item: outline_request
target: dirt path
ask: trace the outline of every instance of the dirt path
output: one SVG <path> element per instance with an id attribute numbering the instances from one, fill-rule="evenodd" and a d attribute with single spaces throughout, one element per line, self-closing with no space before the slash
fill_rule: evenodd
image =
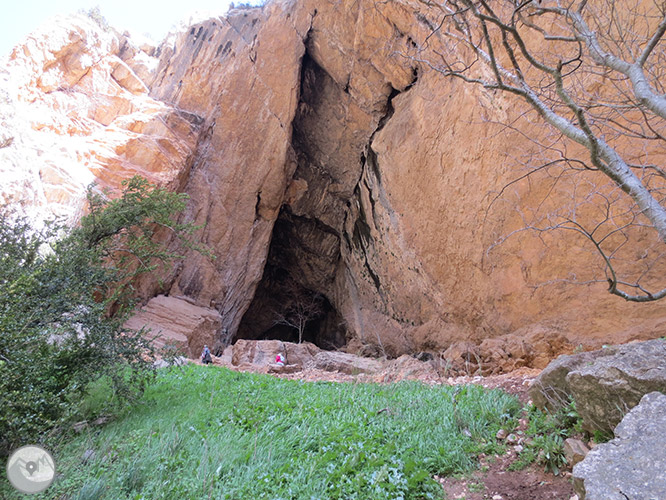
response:
<path id="1" fill-rule="evenodd" d="M 577 500 L 572 488 L 570 471 L 566 471 L 557 476 L 545 472 L 542 466 L 532 465 L 520 471 L 508 471 L 509 466 L 517 459 L 517 454 L 511 447 L 504 456 L 479 456 L 480 469 L 473 473 L 462 477 L 435 477 L 443 487 L 445 500 Z M 489 388 L 499 388 L 517 396 L 524 405 L 529 400 L 528 389 L 530 383 L 541 371 L 533 369 L 520 369 L 511 373 L 486 377 L 474 376 L 427 378 L 411 377 L 431 385 L 441 384 L 452 385 L 477 384 Z M 306 369 L 293 373 L 270 373 L 274 376 L 287 379 L 309 381 L 354 382 L 370 382 L 382 379 L 382 374 L 356 375 L 312 369 Z M 247 365 L 241 367 L 233 366 L 229 360 L 217 357 L 214 364 L 238 371 L 266 373 L 266 367 Z"/>

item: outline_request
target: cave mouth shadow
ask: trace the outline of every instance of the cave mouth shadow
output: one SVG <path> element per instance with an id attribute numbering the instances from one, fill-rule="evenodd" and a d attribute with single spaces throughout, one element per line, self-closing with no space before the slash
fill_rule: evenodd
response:
<path id="1" fill-rule="evenodd" d="M 317 314 L 314 315 L 306 321 L 303 329 L 302 342 L 309 342 L 324 350 L 335 350 L 346 345 L 344 332 L 337 330 L 337 313 L 335 309 L 325 297 L 319 295 L 319 300 L 321 307 Z M 260 335 L 256 340 L 278 340 L 286 342 L 299 343 L 299 332 L 297 327 L 283 324 L 274 324 Z M 286 312 L 278 313 L 284 315 Z"/>
<path id="2" fill-rule="evenodd" d="M 267 258 L 263 273 L 252 300 L 242 319 L 233 341 L 240 339 L 274 339 L 298 343 L 299 328 L 276 322 L 277 317 L 292 314 L 296 304 L 316 298 L 321 305 L 305 324 L 302 340 L 326 350 L 338 349 L 346 345 L 349 334 L 347 325 L 337 308 L 341 306 L 343 292 L 336 281 L 344 269 L 341 247 L 345 221 L 354 185 L 358 184 L 362 167 L 359 163 L 355 168 L 359 171 L 350 174 L 349 162 L 359 162 L 360 151 L 346 150 L 330 158 L 327 143 L 340 140 L 335 133 L 331 134 L 329 121 L 334 120 L 339 126 L 345 126 L 346 119 L 341 119 L 331 109 L 347 98 L 346 93 L 335 81 L 310 55 L 310 42 L 306 40 L 306 50 L 301 63 L 299 102 L 293 119 L 291 144 L 297 166 L 291 177 L 305 183 L 305 190 L 295 198 L 285 197 L 273 227 Z M 365 148 L 365 142 L 359 139 L 358 148 Z"/>
<path id="3" fill-rule="evenodd" d="M 338 311 L 324 295 L 298 284 L 286 269 L 267 264 L 261 281 L 257 288 L 253 301 L 244 316 L 232 343 L 240 339 L 253 340 L 277 340 L 298 343 L 299 339 L 298 323 L 301 318 L 304 324 L 302 338 L 302 342 L 309 342 L 324 350 L 336 350 L 346 345 L 346 331 Z M 313 310 L 307 311 L 307 304 L 317 304 Z"/>

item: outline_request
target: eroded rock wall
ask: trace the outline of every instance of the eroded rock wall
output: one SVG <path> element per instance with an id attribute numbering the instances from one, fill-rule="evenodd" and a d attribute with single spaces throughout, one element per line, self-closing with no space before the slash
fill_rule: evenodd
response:
<path id="1" fill-rule="evenodd" d="M 32 34 L 10 54 L 0 70 L 0 187 L 2 203 L 38 222 L 57 215 L 74 222 L 84 210 L 85 188 L 94 181 L 102 188 L 118 189 L 123 179 L 139 174 L 156 183 L 178 189 L 186 177 L 199 134 L 197 117 L 173 108 L 148 96 L 148 88 L 143 79 L 150 76 L 158 60 L 138 47 L 126 36 L 100 26 L 85 15 L 54 18 Z"/>
<path id="2" fill-rule="evenodd" d="M 96 63 L 74 87 L 101 73 L 116 93 L 87 84 L 87 95 L 98 95 L 133 110 L 137 95 L 171 118 L 125 125 L 122 130 L 152 135 L 161 123 L 176 136 L 140 153 L 127 146 L 114 146 L 114 156 L 87 170 L 98 177 L 118 180 L 129 173 L 129 163 L 188 193 L 192 199 L 183 217 L 205 226 L 198 237 L 217 255 L 214 261 L 192 252 L 165 277 L 160 293 L 188 297 L 200 306 L 216 309 L 231 337 L 264 338 L 274 325 L 274 312 L 287 302 L 284 280 L 295 281 L 298 293 L 323 295 L 327 306 L 312 325 L 311 340 L 360 352 L 393 355 L 424 350 L 442 351 L 456 342 L 462 357 L 471 354 L 458 346 L 497 337 L 477 362 L 505 363 L 510 369 L 558 354 L 547 340 L 551 334 L 563 349 L 661 336 L 666 330 L 666 303 L 632 305 L 608 294 L 603 284 L 572 285 L 564 281 L 583 281 L 598 259 L 581 240 L 559 232 L 540 238 L 523 231 L 524 214 L 543 204 L 547 193 L 553 206 L 571 201 L 566 179 L 554 187 L 551 179 L 531 178 L 528 184 L 510 183 L 525 172 L 521 159 L 535 152 L 529 135 L 547 134 L 538 122 L 526 123 L 527 130 L 513 131 L 499 124 L 514 121 L 526 108 L 511 98 L 445 79 L 417 59 L 436 61 L 438 51 L 451 50 L 431 35 L 438 14 L 419 1 L 401 0 L 391 2 L 280 0 L 259 9 L 232 10 L 225 18 L 210 19 L 171 36 L 154 52 L 160 63 L 154 71 L 140 50 L 110 44 L 107 48 L 120 62 Z M 95 140 L 101 148 L 113 143 L 108 134 L 128 121 L 115 111 L 96 104 L 91 111 L 107 136 Z M 42 101 L 64 93 L 57 88 L 39 91 Z M 80 73 L 76 64 L 68 64 L 64 83 Z M 142 134 L 122 144 L 146 143 Z M 606 182 L 586 173 L 585 183 Z M 158 292 L 155 284 L 142 288 L 147 295 Z M 33 68 L 34 75 L 48 74 L 47 68 Z"/>
<path id="3" fill-rule="evenodd" d="M 192 197 L 186 215 L 197 224 L 205 224 L 200 240 L 212 249 L 217 258 L 213 260 L 191 253 L 173 278 L 171 293 L 194 297 L 199 304 L 218 308 L 229 332 L 235 332 L 252 299 L 263 272 L 274 223 L 278 216 L 288 184 L 296 167 L 296 159 L 291 145 L 292 123 L 297 107 L 300 88 L 300 62 L 304 53 L 304 41 L 310 28 L 312 16 L 306 9 L 286 10 L 277 5 L 265 10 L 255 9 L 237 11 L 222 19 L 212 19 L 195 26 L 175 39 L 173 46 L 165 47 L 151 94 L 156 98 L 202 117 L 204 131 L 185 190 Z"/>

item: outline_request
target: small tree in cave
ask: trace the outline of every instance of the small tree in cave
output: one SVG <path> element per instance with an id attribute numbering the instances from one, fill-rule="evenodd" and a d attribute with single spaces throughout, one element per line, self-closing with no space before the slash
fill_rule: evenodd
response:
<path id="1" fill-rule="evenodd" d="M 312 292 L 301 287 L 291 280 L 286 286 L 288 293 L 284 295 L 292 298 L 289 303 L 283 310 L 274 312 L 275 325 L 282 325 L 293 328 L 298 332 L 298 344 L 302 343 L 303 334 L 308 323 L 309 322 L 321 316 L 323 312 L 323 298 L 321 294 Z"/>
<path id="2" fill-rule="evenodd" d="M 572 231 L 587 238 L 603 260 L 604 277 L 592 281 L 608 281 L 609 292 L 631 301 L 653 301 L 666 297 L 666 288 L 650 272 L 666 250 L 666 177 L 664 148 L 666 144 L 666 59 L 662 41 L 666 28 L 666 2 L 644 0 L 420 0 L 426 9 L 425 22 L 431 27 L 430 34 L 406 56 L 446 76 L 487 89 L 517 96 L 529 105 L 524 120 L 534 113 L 551 128 L 552 135 L 537 137 L 527 134 L 539 147 L 541 157 L 532 159 L 524 179 L 538 172 L 550 174 L 554 185 L 567 173 L 580 172 L 583 178 L 591 172 L 603 174 L 611 181 L 606 187 L 595 182 L 565 210 L 556 210 L 526 222 L 526 227 L 542 232 L 555 229 Z M 632 240 L 644 245 L 642 251 L 627 258 L 627 243 Z"/>

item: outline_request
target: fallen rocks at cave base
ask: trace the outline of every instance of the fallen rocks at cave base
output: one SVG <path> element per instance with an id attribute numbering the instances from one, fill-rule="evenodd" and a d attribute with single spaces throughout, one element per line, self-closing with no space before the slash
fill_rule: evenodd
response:
<path id="1" fill-rule="evenodd" d="M 404 380 L 418 380 L 430 382 L 441 381 L 441 377 L 432 361 L 421 361 L 414 357 L 405 354 L 396 359 L 385 362 L 383 370 L 383 375 L 376 381 L 384 383 L 398 382 Z"/>
<path id="2" fill-rule="evenodd" d="M 441 356 L 442 369 L 448 375 L 469 375 L 480 374 L 485 376 L 495 374 L 508 373 L 522 367 L 539 368 L 545 368 L 552 359 L 559 354 L 573 352 L 574 346 L 561 332 L 542 327 L 535 327 L 529 330 L 487 339 L 478 344 L 465 340 L 452 343 Z"/>
<path id="3" fill-rule="evenodd" d="M 574 487 L 581 500 L 657 500 L 666 498 L 666 425 L 666 395 L 659 392 L 652 392 L 642 397 L 639 404 L 626 414 L 615 430 L 615 439 L 597 446 L 589 452 L 584 460 L 576 465 L 573 470 Z"/>
<path id="4" fill-rule="evenodd" d="M 286 366 L 292 365 L 302 369 L 306 364 L 311 362 L 320 351 L 318 347 L 312 343 L 306 342 L 298 344 L 276 340 L 260 340 L 262 341 L 240 339 L 233 346 L 231 363 L 235 366 L 246 364 L 262 366 L 269 366 L 274 364 L 277 354 L 283 354 L 286 358 Z"/>
<path id="5" fill-rule="evenodd" d="M 382 367 L 382 363 L 372 358 L 368 358 L 337 351 L 321 351 L 315 356 L 313 366 L 314 368 L 326 371 L 335 371 L 352 375 L 364 373 L 377 373 Z"/>
<path id="6" fill-rule="evenodd" d="M 305 342 L 300 344 L 275 340 L 250 340 L 240 339 L 231 348 L 231 365 L 235 367 L 283 374 L 293 373 L 303 370 L 317 370 L 348 375 L 363 375 L 373 381 L 386 383 L 410 379 L 433 381 L 439 380 L 440 377 L 431 361 L 420 361 L 408 355 L 404 355 L 394 360 L 382 360 L 359 356 L 339 351 L 324 351 L 313 344 Z M 284 367 L 275 364 L 275 358 L 278 353 L 285 355 L 287 363 Z"/>
<path id="7" fill-rule="evenodd" d="M 551 363 L 535 380 L 530 389 L 530 394 L 535 406 L 553 408 L 567 404 L 570 398 L 574 401 L 585 430 L 611 432 L 629 410 L 638 404 L 645 394 L 655 391 L 666 391 L 666 339 L 655 339 L 648 341 L 608 347 L 600 350 L 572 355 L 563 355 Z"/>

